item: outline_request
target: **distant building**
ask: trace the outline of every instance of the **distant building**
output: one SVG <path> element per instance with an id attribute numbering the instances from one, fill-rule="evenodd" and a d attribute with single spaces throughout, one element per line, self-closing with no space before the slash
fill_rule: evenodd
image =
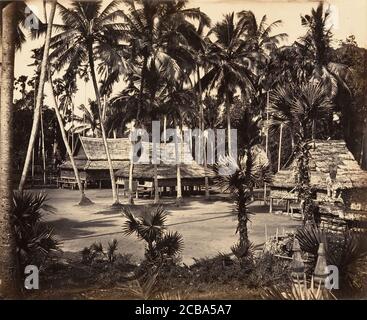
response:
<path id="1" fill-rule="evenodd" d="M 74 159 L 82 180 L 85 186 L 94 185 L 110 185 L 110 179 L 109 168 L 104 146 L 101 138 L 79 137 L 74 153 Z M 112 162 L 116 175 L 116 182 L 120 185 L 124 185 L 129 176 L 129 172 L 131 143 L 128 138 L 119 138 L 117 139 L 107 139 Z M 183 187 L 200 187 L 204 185 L 205 173 L 204 167 L 192 160 L 187 164 L 181 163 L 181 175 Z M 167 156 L 170 164 L 162 163 L 158 165 L 158 178 L 160 187 L 175 187 L 177 183 L 176 180 L 176 166 L 174 163 L 174 150 L 171 147 L 166 149 L 172 149 L 167 151 Z M 151 164 L 134 164 L 133 179 L 141 184 L 154 181 L 154 166 Z M 60 184 L 74 183 L 75 179 L 73 169 L 68 158 L 67 161 L 60 166 Z M 187 159 L 191 157 L 190 147 L 184 145 L 183 157 Z M 208 169 L 207 176 L 210 178 L 214 177 L 213 171 Z M 148 147 L 151 152 L 151 144 L 143 143 L 143 147 Z M 164 148 L 163 142 L 161 145 L 161 152 Z"/>

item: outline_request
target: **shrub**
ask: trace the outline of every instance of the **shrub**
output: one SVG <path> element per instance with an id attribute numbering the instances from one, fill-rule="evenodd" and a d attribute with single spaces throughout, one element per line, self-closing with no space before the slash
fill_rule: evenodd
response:
<path id="1" fill-rule="evenodd" d="M 52 212 L 52 208 L 45 204 L 47 197 L 43 194 L 36 194 L 24 192 L 15 192 L 13 196 L 14 205 L 11 215 L 11 220 L 14 231 L 16 243 L 16 248 L 20 267 L 22 271 L 26 265 L 33 264 L 39 267 L 43 264 L 51 252 L 54 251 L 59 250 L 58 241 L 54 238 L 53 229 L 48 225 L 42 221 L 44 212 Z"/>
<path id="2" fill-rule="evenodd" d="M 165 263 L 169 260 L 172 261 L 183 251 L 183 240 L 182 235 L 177 232 L 171 232 L 166 230 L 167 211 L 161 206 L 157 206 L 152 208 L 144 207 L 142 214 L 138 217 L 127 207 L 124 208 L 124 214 L 127 219 L 123 227 L 123 233 L 128 236 L 134 234 L 136 235 L 138 239 L 146 242 L 145 258 L 155 265 L 160 265 Z"/>
<path id="3" fill-rule="evenodd" d="M 346 292 L 347 291 L 361 288 L 363 284 L 357 279 L 361 278 L 358 273 L 366 269 L 367 245 L 367 234 L 360 234 L 349 231 L 339 234 L 334 233 L 319 229 L 314 225 L 307 225 L 297 230 L 296 237 L 299 241 L 301 248 L 301 250 L 310 254 L 311 262 L 312 266 L 316 265 L 317 253 L 320 243 L 323 242 L 325 246 L 325 251 L 327 263 L 329 265 L 334 265 L 338 267 L 339 275 L 340 288 Z"/>

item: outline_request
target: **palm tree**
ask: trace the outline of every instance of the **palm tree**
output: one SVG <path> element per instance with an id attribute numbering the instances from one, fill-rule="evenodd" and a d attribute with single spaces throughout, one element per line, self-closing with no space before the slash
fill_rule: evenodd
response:
<path id="1" fill-rule="evenodd" d="M 272 124 L 276 125 L 279 120 L 288 123 L 294 133 L 295 139 L 295 146 L 292 157 L 297 159 L 297 189 L 299 197 L 303 203 L 303 209 L 305 220 L 314 219 L 307 212 L 307 208 L 311 203 L 312 191 L 310 185 L 309 159 L 310 157 L 311 142 L 315 139 L 316 135 L 315 128 L 316 124 L 316 120 L 325 118 L 332 109 L 333 104 L 326 86 L 321 83 L 312 83 L 306 82 L 299 87 L 290 84 L 279 87 L 274 91 L 274 98 L 272 102 L 271 112 L 272 116 Z"/>
<path id="2" fill-rule="evenodd" d="M 185 9 L 186 0 L 163 1 L 155 0 L 143 0 L 139 1 L 127 1 L 125 2 L 129 9 L 129 13 L 124 16 L 126 22 L 128 26 L 126 36 L 130 45 L 130 61 L 132 66 L 132 71 L 129 77 L 134 77 L 129 83 L 138 83 L 138 101 L 135 125 L 142 124 L 142 115 L 144 103 L 147 105 L 149 110 L 153 110 L 157 100 L 157 95 L 160 89 L 164 87 L 162 82 L 175 83 L 182 75 L 185 69 L 189 68 L 189 59 L 194 63 L 193 53 L 190 51 L 190 47 L 197 37 L 194 25 L 190 22 L 188 18 L 202 21 L 203 25 L 209 25 L 209 18 L 198 9 Z M 158 192 L 157 165 L 155 164 L 155 201 L 158 202 Z M 132 177 L 128 180 L 132 182 Z"/>
<path id="3" fill-rule="evenodd" d="M 342 87 L 349 92 L 349 88 L 345 81 L 348 73 L 348 69 L 346 66 L 339 63 L 332 62 L 332 50 L 331 46 L 332 36 L 331 28 L 328 29 L 326 25 L 328 21 L 330 13 L 327 9 L 325 12 L 323 2 L 320 2 L 317 8 L 311 10 L 311 15 L 307 15 L 301 16 L 302 25 L 307 28 L 307 32 L 305 36 L 301 38 L 301 42 L 296 43 L 300 48 L 302 54 L 301 58 L 311 65 L 312 65 L 312 77 L 317 80 L 323 82 L 332 96 L 336 95 L 338 88 Z"/>
<path id="4" fill-rule="evenodd" d="M 239 233 L 239 242 L 233 248 L 237 256 L 245 258 L 250 248 L 250 242 L 248 238 L 248 232 L 247 225 L 251 212 L 247 209 L 253 194 L 253 187 L 262 185 L 265 182 L 270 182 L 270 171 L 268 159 L 260 144 L 261 140 L 260 131 L 260 118 L 254 118 L 249 110 L 246 109 L 241 111 L 241 116 L 237 125 L 240 131 L 238 135 L 239 137 L 238 145 L 239 147 L 237 160 L 230 156 L 219 160 L 215 167 L 218 174 L 216 181 L 217 186 L 224 191 L 228 192 L 235 203 L 235 210 L 238 220 L 237 232 Z M 224 175 L 220 171 L 222 165 L 232 167 L 234 172 Z"/>
<path id="5" fill-rule="evenodd" d="M 12 208 L 12 163 L 11 159 L 12 153 L 12 124 L 14 73 L 14 65 L 16 34 L 17 22 L 15 18 L 17 7 L 17 2 L 12 2 L 8 4 L 0 3 L 0 15 L 1 56 L 1 73 L 0 117 L 1 121 L 0 130 L 0 148 L 1 152 L 0 157 L 0 166 L 1 170 L 0 179 L 0 199 L 1 203 L 0 220 L 0 232 L 1 236 L 0 247 L 0 298 L 12 298 L 17 296 L 19 287 L 19 279 L 14 236 L 10 220 L 10 216 Z"/>
<path id="6" fill-rule="evenodd" d="M 102 66 L 112 64 L 113 61 L 123 61 L 122 53 L 118 48 L 118 41 L 123 38 L 123 24 L 115 21 L 120 17 L 123 16 L 123 12 L 117 8 L 119 1 L 112 1 L 102 11 L 102 1 L 88 2 L 83 2 L 73 1 L 69 9 L 58 3 L 58 5 L 64 25 L 61 27 L 62 31 L 53 37 L 51 48 L 54 49 L 51 55 L 55 62 L 56 69 L 60 70 L 63 66 L 68 65 L 68 70 L 76 70 L 82 63 L 88 62 L 92 81 L 97 104 L 103 142 L 108 162 L 112 188 L 113 201 L 113 205 L 119 205 L 118 195 L 116 187 L 114 171 L 108 145 L 106 132 L 103 120 L 103 109 L 100 91 L 98 86 L 96 72 L 96 61 L 101 61 Z"/>
<path id="7" fill-rule="evenodd" d="M 22 192 L 25 185 L 30 163 L 31 162 L 32 152 L 34 145 L 39 126 L 40 114 L 41 106 L 43 102 L 43 97 L 44 87 L 46 79 L 46 75 L 51 36 L 52 32 L 52 26 L 55 13 L 56 9 L 56 1 L 51 1 L 51 9 L 50 13 L 49 22 L 47 25 L 47 29 L 44 46 L 43 55 L 42 61 L 40 69 L 39 86 L 38 84 L 37 94 L 34 112 L 34 116 L 30 138 L 27 150 L 26 157 L 21 178 L 18 189 Z"/>
<path id="8" fill-rule="evenodd" d="M 128 236 L 135 234 L 139 240 L 142 240 L 146 242 L 146 248 L 145 255 L 148 260 L 156 264 L 162 265 L 168 257 L 168 259 L 178 255 L 183 249 L 183 240 L 182 235 L 177 232 L 173 232 L 167 231 L 166 221 L 168 213 L 162 206 L 156 206 L 152 209 L 148 207 L 144 207 L 144 211 L 137 216 L 127 207 L 124 208 L 124 214 L 127 219 L 123 227 L 123 233 Z"/>
<path id="9" fill-rule="evenodd" d="M 65 125 L 61 116 L 59 104 L 57 100 L 53 82 L 51 73 L 49 70 L 49 79 L 51 87 L 51 91 L 54 102 L 54 108 L 61 134 L 69 159 L 73 169 L 76 181 L 78 185 L 78 188 L 81 194 L 81 199 L 80 197 L 79 205 L 88 205 L 92 204 L 92 201 L 86 197 L 84 188 L 82 183 L 80 177 L 74 158 L 73 150 L 71 148 L 69 144 L 69 140 L 65 129 Z"/>
<path id="10" fill-rule="evenodd" d="M 73 125 L 72 129 L 74 133 L 82 133 L 94 137 L 100 137 L 101 133 L 100 122 L 99 124 L 98 106 L 95 101 L 89 100 L 89 105 L 88 107 L 83 104 L 77 108 L 83 113 L 83 117 L 75 116 L 74 121 L 77 125 Z M 107 124 L 106 126 L 107 130 L 109 127 Z M 109 117 L 113 118 L 112 116 Z"/>
<path id="11" fill-rule="evenodd" d="M 223 159 L 223 163 L 225 166 L 229 165 L 235 168 L 235 173 L 228 175 L 218 175 L 216 183 L 222 190 L 230 194 L 235 203 L 235 210 L 237 214 L 238 223 L 237 227 L 237 231 L 239 235 L 239 240 L 238 244 L 233 246 L 233 250 L 239 258 L 246 258 L 251 246 L 248 236 L 248 229 L 247 224 L 250 219 L 251 212 L 249 211 L 248 206 L 251 201 L 255 185 L 265 182 L 270 182 L 269 175 L 269 170 L 267 161 L 263 161 L 259 160 L 259 151 L 262 148 L 258 145 L 255 145 L 247 149 L 243 149 L 238 158 L 239 159 L 234 159 L 229 156 L 225 159 Z M 219 161 L 216 171 L 221 164 Z"/>
<path id="12" fill-rule="evenodd" d="M 257 66 L 263 64 L 270 58 L 270 54 L 275 50 L 276 50 L 281 40 L 286 39 L 288 35 L 286 33 L 272 34 L 273 29 L 279 26 L 282 22 L 281 20 L 277 20 L 267 25 L 267 17 L 268 16 L 264 15 L 261 20 L 259 24 L 254 14 L 252 11 L 242 11 L 237 14 L 243 26 L 246 31 L 246 41 L 250 41 L 252 46 L 251 50 L 257 54 Z"/>
<path id="13" fill-rule="evenodd" d="M 205 74 L 200 80 L 202 89 L 211 89 L 216 88 L 218 97 L 225 106 L 225 112 L 227 116 L 228 142 L 228 151 L 231 152 L 231 133 L 230 135 L 231 125 L 230 111 L 235 94 L 238 89 L 243 91 L 252 87 L 251 78 L 251 68 L 252 54 L 249 49 L 249 43 L 244 40 L 245 30 L 244 25 L 241 19 L 236 23 L 234 13 L 224 15 L 223 20 L 215 24 L 213 28 L 209 31 L 208 37 L 212 35 L 216 38 L 209 46 L 206 56 L 205 63 L 209 70 Z"/>

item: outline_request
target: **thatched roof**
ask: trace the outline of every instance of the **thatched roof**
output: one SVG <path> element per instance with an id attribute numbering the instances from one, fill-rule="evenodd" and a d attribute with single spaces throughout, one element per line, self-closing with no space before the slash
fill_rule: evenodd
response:
<path id="1" fill-rule="evenodd" d="M 348 150 L 345 142 L 341 140 L 335 140 L 323 141 L 317 140 L 315 143 L 315 148 L 312 148 L 310 152 L 311 156 L 309 164 L 310 164 L 311 174 L 311 185 L 315 188 L 321 190 L 327 190 L 327 185 L 326 180 L 330 172 L 330 168 L 334 167 L 337 168 L 336 178 L 336 182 L 342 189 L 361 188 L 367 188 L 367 172 L 361 169 L 351 152 Z M 272 186 L 283 188 L 294 188 L 295 184 L 296 161 L 293 161 L 287 168 L 281 170 L 273 176 Z"/>
<path id="2" fill-rule="evenodd" d="M 107 158 L 104 147 L 103 142 L 101 138 L 95 138 L 81 137 L 74 151 L 74 157 L 78 170 L 109 170 Z M 128 138 L 121 138 L 117 139 L 107 139 L 114 169 L 119 170 L 116 175 L 118 177 L 128 177 L 129 170 L 131 143 Z M 175 152 L 174 144 L 160 144 L 163 159 L 163 152 L 166 151 L 166 156 L 158 167 L 158 179 L 176 179 Z M 187 144 L 183 144 L 182 160 L 191 161 L 190 164 L 181 164 L 181 174 L 182 178 L 199 178 L 205 176 L 205 172 L 203 167 L 192 160 L 190 148 Z M 154 166 L 150 164 L 136 164 L 134 167 L 134 179 L 152 179 L 154 174 Z M 73 169 L 69 160 L 60 166 L 63 169 Z M 149 148 L 151 152 L 152 143 L 143 143 L 143 148 Z M 213 171 L 208 169 L 207 176 L 211 177 L 214 176 Z"/>
<path id="3" fill-rule="evenodd" d="M 77 147 L 74 152 L 75 158 L 80 158 L 79 159 L 85 155 L 84 159 L 85 158 L 92 161 L 99 160 L 107 160 L 107 157 L 102 139 L 98 138 L 80 137 L 80 141 L 79 148 Z M 120 160 L 120 161 L 129 159 L 130 143 L 127 138 L 121 138 L 117 139 L 107 139 L 108 147 L 110 154 L 112 160 Z"/>

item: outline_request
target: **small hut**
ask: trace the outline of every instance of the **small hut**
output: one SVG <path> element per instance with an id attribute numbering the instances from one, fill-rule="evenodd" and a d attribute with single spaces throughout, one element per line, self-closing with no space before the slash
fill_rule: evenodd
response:
<path id="1" fill-rule="evenodd" d="M 310 152 L 310 182 L 311 186 L 315 192 L 315 198 L 319 204 L 321 213 L 327 215 L 327 211 L 334 211 L 329 214 L 337 216 L 344 220 L 355 221 L 367 220 L 367 172 L 361 169 L 359 165 L 347 147 L 345 141 L 339 140 L 332 140 L 324 141 L 316 140 Z M 294 160 L 288 167 L 281 170 L 274 175 L 272 180 L 270 198 L 271 211 L 274 199 L 285 200 L 287 204 L 287 212 L 291 203 L 297 201 L 297 195 L 295 191 L 296 181 L 296 161 Z M 337 205 L 339 209 L 329 207 L 332 202 L 332 207 Z M 343 210 L 340 209 L 342 203 Z"/>
<path id="2" fill-rule="evenodd" d="M 109 167 L 103 141 L 101 138 L 80 137 L 75 147 L 73 154 L 81 179 L 85 187 L 88 185 L 98 184 L 100 188 L 103 184 L 107 185 L 110 184 L 110 180 Z M 107 139 L 110 154 L 114 170 L 116 171 L 125 165 L 129 160 L 130 141 L 126 138 L 120 138 L 118 139 Z M 60 166 L 60 177 L 58 181 L 58 186 L 69 185 L 72 187 L 76 184 L 73 169 L 69 158 L 67 161 Z"/>

